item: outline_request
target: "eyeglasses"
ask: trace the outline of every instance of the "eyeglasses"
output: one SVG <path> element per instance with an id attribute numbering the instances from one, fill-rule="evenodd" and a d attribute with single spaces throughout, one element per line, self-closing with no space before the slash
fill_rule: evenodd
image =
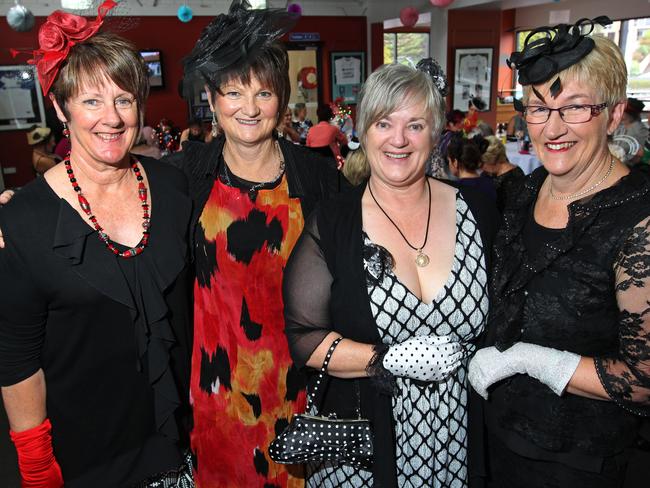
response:
<path id="1" fill-rule="evenodd" d="M 562 119 L 565 123 L 574 124 L 589 122 L 593 117 L 599 115 L 607 106 L 607 102 L 595 105 L 584 104 L 576 105 L 569 105 L 554 109 L 543 106 L 531 105 L 525 107 L 524 116 L 527 123 L 532 124 L 537 124 L 546 123 L 549 119 L 552 112 L 557 111 Z"/>

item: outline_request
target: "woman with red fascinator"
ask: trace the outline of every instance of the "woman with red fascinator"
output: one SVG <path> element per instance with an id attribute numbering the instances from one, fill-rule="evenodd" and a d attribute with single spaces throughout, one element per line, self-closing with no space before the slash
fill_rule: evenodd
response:
<path id="1" fill-rule="evenodd" d="M 187 232 L 191 209 L 185 177 L 176 169 L 128 154 L 139 133 L 148 91 L 148 75 L 143 61 L 132 45 L 116 35 L 97 34 L 105 16 L 117 3 L 107 0 L 99 8 L 99 16 L 93 21 L 58 11 L 52 14 L 41 28 L 34 61 L 44 93 L 49 95 L 60 120 L 66 124 L 71 144 L 70 156 L 19 192 L 9 203 L 0 209 L 0 226 L 5 232 L 5 246 L 0 255 L 0 383 L 24 487 L 192 487 L 191 469 L 183 455 L 183 393 L 187 391 L 188 357 Z"/>

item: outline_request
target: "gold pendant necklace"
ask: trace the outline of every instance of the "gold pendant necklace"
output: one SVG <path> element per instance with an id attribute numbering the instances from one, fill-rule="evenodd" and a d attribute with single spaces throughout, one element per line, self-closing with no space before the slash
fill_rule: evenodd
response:
<path id="1" fill-rule="evenodd" d="M 425 267 L 429 264 L 430 260 L 429 256 L 423 252 L 423 250 L 427 243 L 431 211 L 431 193 L 429 180 L 426 178 L 429 199 L 428 206 L 428 210 L 427 223 L 425 237 L 423 244 L 418 248 L 414 246 L 408 241 L 403 233 L 396 224 L 381 206 L 373 194 L 370 182 L 368 184 L 369 193 L 377 206 L 397 230 L 408 246 L 417 252 L 415 263 L 418 267 Z"/>

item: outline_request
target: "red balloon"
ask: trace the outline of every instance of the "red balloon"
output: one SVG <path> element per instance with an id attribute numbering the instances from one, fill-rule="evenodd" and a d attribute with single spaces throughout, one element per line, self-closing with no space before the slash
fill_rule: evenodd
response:
<path id="1" fill-rule="evenodd" d="M 449 6 L 455 0 L 430 0 L 430 4 L 435 7 L 438 7 L 443 8 Z"/>
<path id="2" fill-rule="evenodd" d="M 419 16 L 417 9 L 413 7 L 406 7 L 400 10 L 400 19 L 402 23 L 405 27 L 413 27 L 417 23 Z"/>

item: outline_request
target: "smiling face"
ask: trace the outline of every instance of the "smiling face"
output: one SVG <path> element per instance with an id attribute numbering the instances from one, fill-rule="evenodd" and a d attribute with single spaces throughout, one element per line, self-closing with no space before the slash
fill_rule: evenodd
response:
<path id="1" fill-rule="evenodd" d="M 562 175 L 573 172 L 580 172 L 592 163 L 598 163 L 610 157 L 606 138 L 618 125 L 625 105 L 620 103 L 594 116 L 589 122 L 569 124 L 563 121 L 557 112 L 552 112 L 548 122 L 540 124 L 528 124 L 528 131 L 536 153 L 546 169 L 553 175 Z M 544 99 L 539 98 L 534 91 L 530 92 L 528 106 L 541 106 L 553 109 L 571 105 L 596 105 L 603 102 L 592 87 L 569 79 L 562 80 L 562 90 L 556 98 L 552 98 L 549 91 L 550 83 L 534 87 Z"/>
<path id="2" fill-rule="evenodd" d="M 72 158 L 80 158 L 89 162 L 113 165 L 118 165 L 128 158 L 128 152 L 134 144 L 139 133 L 139 114 L 137 102 L 134 95 L 123 90 L 111 80 L 105 78 L 101 85 L 93 86 L 83 83 L 76 94 L 66 101 L 67 117 L 54 98 L 52 98 L 59 120 L 67 122 L 70 132 L 71 152 Z"/>
<path id="3" fill-rule="evenodd" d="M 278 113 L 279 105 L 278 96 L 269 88 L 263 85 L 256 77 L 252 76 L 248 86 L 237 80 L 231 80 L 220 87 L 219 92 L 214 93 L 214 98 L 208 89 L 208 97 L 211 108 L 216 112 L 218 121 L 228 140 L 232 143 L 251 145 L 259 143 L 270 138 L 278 122 Z"/>
<path id="4" fill-rule="evenodd" d="M 424 176 L 425 166 L 433 147 L 431 121 L 430 115 L 426 111 L 424 105 L 420 100 L 410 104 L 399 107 L 395 111 L 371 124 L 367 131 L 365 141 L 365 149 L 369 162 L 372 176 L 391 186 L 400 186 L 408 184 Z"/>

